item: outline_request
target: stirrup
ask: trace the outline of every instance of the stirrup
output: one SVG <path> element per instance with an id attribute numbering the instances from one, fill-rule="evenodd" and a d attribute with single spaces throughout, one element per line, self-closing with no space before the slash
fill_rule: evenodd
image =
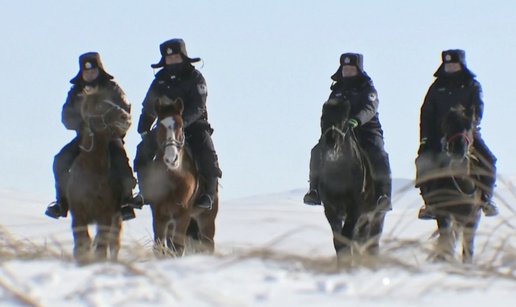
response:
<path id="1" fill-rule="evenodd" d="M 196 202 L 195 206 L 199 208 L 206 209 L 206 210 L 210 210 L 212 209 L 214 200 L 213 199 L 210 195 L 206 194 L 204 194 L 199 197 L 199 199 L 206 197 L 208 202 L 206 205 L 206 202 Z"/>
<path id="2" fill-rule="evenodd" d="M 485 201 L 481 206 L 481 208 L 483 212 L 486 217 L 497 216 L 499 213 L 499 211 L 496 205 L 491 201 Z"/>
<path id="3" fill-rule="evenodd" d="M 141 210 L 145 204 L 145 200 L 144 197 L 141 192 L 135 196 L 131 198 L 131 199 L 127 201 L 127 206 L 131 207 L 132 208 L 139 209 Z"/>
<path id="4" fill-rule="evenodd" d="M 429 208 L 425 205 L 421 207 L 418 213 L 418 219 L 425 220 L 430 220 L 435 219 L 435 217 Z"/>
<path id="5" fill-rule="evenodd" d="M 377 201 L 377 208 L 379 212 L 385 212 L 392 211 L 392 203 L 390 199 L 387 195 L 383 195 L 379 197 Z"/>
<path id="6" fill-rule="evenodd" d="M 304 196 L 303 200 L 304 204 L 314 206 L 322 205 L 318 192 L 316 189 L 312 189 Z"/>
<path id="7" fill-rule="evenodd" d="M 45 212 L 45 215 L 55 219 L 59 219 L 61 217 L 66 218 L 67 216 L 67 211 L 63 212 L 63 208 L 61 204 L 57 201 L 52 201 L 48 206 Z"/>

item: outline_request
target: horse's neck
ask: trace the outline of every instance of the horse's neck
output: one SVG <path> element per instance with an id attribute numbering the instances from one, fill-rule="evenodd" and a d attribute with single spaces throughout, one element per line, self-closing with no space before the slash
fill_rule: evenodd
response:
<path id="1" fill-rule="evenodd" d="M 81 151 L 79 157 L 83 163 L 96 170 L 109 170 L 110 165 L 109 158 L 108 145 L 109 139 L 106 135 L 89 134 L 83 136 L 81 140 Z"/>

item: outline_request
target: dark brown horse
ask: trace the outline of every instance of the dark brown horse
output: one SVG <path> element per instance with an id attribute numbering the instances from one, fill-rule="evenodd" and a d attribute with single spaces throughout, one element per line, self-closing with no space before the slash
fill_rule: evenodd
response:
<path id="1" fill-rule="evenodd" d="M 216 194 L 212 210 L 207 210 L 194 207 L 194 202 L 201 193 L 200 177 L 195 161 L 186 145 L 182 119 L 183 103 L 181 99 L 173 101 L 165 96 L 156 100 L 155 109 L 158 120 L 156 131 L 156 140 L 159 149 L 154 160 L 143 178 L 139 178 L 140 186 L 146 202 L 152 206 L 154 237 L 156 245 L 156 252 L 158 256 L 171 254 L 175 256 L 184 256 L 187 230 L 192 218 L 198 226 L 200 238 L 200 250 L 211 254 L 214 250 L 215 220 L 218 210 L 218 195 Z"/>
<path id="2" fill-rule="evenodd" d="M 108 149 L 108 143 L 114 139 L 118 139 L 127 132 L 131 124 L 131 115 L 112 102 L 112 92 L 107 90 L 100 90 L 85 94 L 81 106 L 81 114 L 85 124 L 85 132 L 81 139 L 80 152 L 71 169 L 67 190 L 67 197 L 69 201 L 72 218 L 72 226 L 74 238 L 74 257 L 80 262 L 86 262 L 91 260 L 89 253 L 92 243 L 88 230 L 88 224 L 97 224 L 97 233 L 94 241 L 96 245 L 95 252 L 95 258 L 99 260 L 106 259 L 108 245 L 110 252 L 110 258 L 116 260 L 120 247 L 120 236 L 122 221 L 120 212 L 121 196 L 110 173 L 110 159 Z"/>
<path id="3" fill-rule="evenodd" d="M 475 112 L 474 108 L 466 109 L 460 106 L 450 110 L 443 120 L 442 130 L 444 135 L 442 142 L 442 151 L 437 159 L 437 167 L 432 173 L 433 180 L 430 186 L 430 192 L 423 195 L 425 202 L 436 218 L 439 236 L 437 240 L 435 258 L 437 260 L 448 260 L 452 258 L 455 252 L 455 244 L 459 236 L 462 235 L 462 262 L 467 263 L 472 263 L 475 233 L 480 219 L 481 189 L 477 188 L 479 168 L 475 157 L 471 154 L 473 138 Z"/>
<path id="4" fill-rule="evenodd" d="M 322 155 L 322 164 L 320 170 L 320 179 L 318 188 L 325 211 L 326 217 L 333 231 L 334 245 L 338 257 L 345 260 L 350 254 L 359 255 L 362 248 L 368 255 L 377 255 L 379 251 L 379 243 L 383 228 L 385 213 L 379 210 L 376 205 L 377 198 L 374 188 L 371 165 L 361 149 L 357 138 L 348 123 L 349 119 L 350 105 L 349 101 L 335 100 L 329 100 L 324 104 L 321 120 L 321 127 L 323 131 L 319 144 Z"/>

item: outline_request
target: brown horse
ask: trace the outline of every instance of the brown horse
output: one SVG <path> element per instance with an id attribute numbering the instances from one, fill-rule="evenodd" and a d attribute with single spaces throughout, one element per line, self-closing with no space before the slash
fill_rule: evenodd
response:
<path id="1" fill-rule="evenodd" d="M 182 118 L 183 102 L 180 98 L 174 101 L 165 96 L 156 100 L 155 109 L 158 120 L 156 131 L 156 140 L 158 147 L 156 158 L 151 164 L 145 174 L 140 180 L 140 187 L 145 198 L 145 202 L 151 205 L 153 216 L 153 227 L 156 246 L 156 255 L 161 256 L 169 254 L 176 256 L 184 256 L 187 230 L 192 219 L 197 222 L 200 240 L 199 249 L 204 252 L 213 253 L 214 249 L 215 221 L 218 210 L 218 194 L 216 194 L 212 210 L 207 210 L 194 207 L 194 202 L 201 193 L 200 177 L 193 157 L 185 144 L 185 137 Z"/>
<path id="2" fill-rule="evenodd" d="M 71 169 L 67 189 L 67 197 L 69 201 L 72 218 L 72 226 L 74 238 L 74 257 L 80 262 L 86 262 L 90 260 L 90 253 L 92 243 L 88 230 L 88 224 L 97 224 L 97 232 L 94 242 L 96 246 L 95 251 L 95 259 L 100 260 L 107 258 L 107 249 L 109 245 L 111 259 L 116 261 L 120 247 L 120 236 L 122 221 L 120 212 L 121 196 L 110 174 L 110 159 L 108 149 L 108 144 L 111 140 L 118 139 L 127 132 L 131 124 L 131 115 L 112 102 L 112 92 L 107 90 L 100 90 L 84 94 L 81 104 L 81 115 L 84 121 L 86 133 L 81 137 L 81 150 Z"/>

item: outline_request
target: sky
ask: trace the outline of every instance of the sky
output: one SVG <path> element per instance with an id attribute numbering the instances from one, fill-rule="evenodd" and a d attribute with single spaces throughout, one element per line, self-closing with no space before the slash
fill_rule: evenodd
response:
<path id="1" fill-rule="evenodd" d="M 363 52 L 365 69 L 374 81 L 380 102 L 380 119 L 384 129 L 386 148 L 390 155 L 393 178 L 412 178 L 419 137 L 419 109 L 439 65 L 441 50 L 458 48 L 465 49 L 469 68 L 476 73 L 484 89 L 485 109 L 482 131 L 487 143 L 498 158 L 499 173 L 516 175 L 516 165 L 511 158 L 516 147 L 510 130 L 515 110 L 512 72 L 516 67 L 513 13 L 516 9 L 516 2 L 510 1 L 304 1 L 133 1 L 1 1 L 0 30 L 0 186 L 47 195 L 51 202 L 54 191 L 52 164 L 54 155 L 76 135 L 61 124 L 61 110 L 70 86 L 69 80 L 78 73 L 78 55 L 90 51 L 99 51 L 106 69 L 122 87 L 132 105 L 133 125 L 126 138 L 127 152 L 132 162 L 140 138 L 136 130 L 143 99 L 154 76 L 150 64 L 160 61 L 159 44 L 171 38 L 184 38 L 190 56 L 203 58 L 205 65 L 197 65 L 207 81 L 209 119 L 215 131 L 213 137 L 223 175 L 221 182 L 221 198 L 228 199 L 307 187 L 310 150 L 320 137 L 319 122 L 322 105 L 330 93 L 331 75 L 338 69 L 340 53 Z"/>

